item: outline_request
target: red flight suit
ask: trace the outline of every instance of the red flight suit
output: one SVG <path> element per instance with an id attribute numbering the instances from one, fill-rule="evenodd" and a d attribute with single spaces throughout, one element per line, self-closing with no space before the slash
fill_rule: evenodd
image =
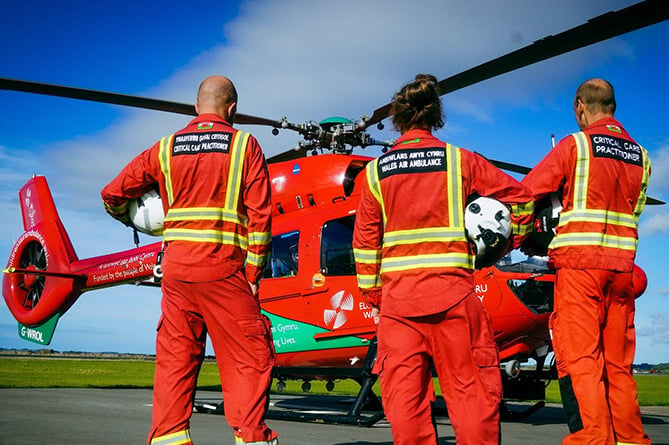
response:
<path id="1" fill-rule="evenodd" d="M 562 139 L 552 150 L 522 181 L 532 192 L 537 202 L 550 192 L 561 191 L 562 209 L 556 235 L 549 247 L 550 260 L 557 269 L 554 310 L 551 319 L 553 343 L 565 408 L 571 433 L 564 439 L 563 444 L 587 443 L 592 444 L 649 444 L 650 440 L 643 430 L 632 371 L 635 349 L 633 271 L 636 252 L 638 219 L 644 207 L 650 171 L 650 162 L 647 152 L 634 141 L 615 118 L 599 119 L 583 131 Z M 575 407 L 570 407 L 569 391 L 576 397 Z"/>
<path id="2" fill-rule="evenodd" d="M 257 283 L 266 261 L 271 239 L 271 211 L 269 177 L 261 148 L 253 136 L 235 129 L 221 117 L 214 114 L 203 114 L 192 120 L 184 129 L 162 139 L 131 161 L 101 193 L 108 212 L 117 218 L 123 215 L 130 199 L 140 196 L 152 188 L 159 187 L 165 213 L 161 318 L 158 325 L 152 427 L 148 442 L 164 444 L 190 444 L 189 424 L 195 393 L 197 376 L 204 356 L 206 335 L 210 335 L 219 367 L 225 406 L 225 416 L 239 442 L 275 443 L 277 435 L 266 426 L 264 419 L 274 358 L 269 321 L 261 313 L 256 296 L 252 295 L 248 282 Z"/>
<path id="3" fill-rule="evenodd" d="M 437 438 L 431 419 L 431 402 L 434 398 L 431 376 L 432 361 L 437 371 L 458 444 L 497 444 L 499 440 L 499 405 L 502 395 L 498 351 L 487 312 L 474 293 L 474 256 L 464 230 L 464 211 L 467 198 L 475 193 L 496 198 L 511 207 L 514 239 L 516 247 L 529 230 L 533 208 L 532 198 L 523 186 L 476 154 L 440 141 L 428 131 L 415 129 L 404 133 L 389 152 L 368 164 L 356 218 L 353 243 L 359 287 L 370 304 L 380 307 L 380 319 L 377 330 L 378 356 L 374 371 L 379 374 L 384 409 L 392 428 L 395 444 L 436 444 Z"/>

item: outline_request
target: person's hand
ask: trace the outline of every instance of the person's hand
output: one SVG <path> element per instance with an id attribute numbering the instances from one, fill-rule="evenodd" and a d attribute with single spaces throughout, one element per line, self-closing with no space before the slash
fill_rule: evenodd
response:
<path id="1" fill-rule="evenodd" d="M 380 308 L 375 306 L 372 307 L 371 315 L 375 325 L 378 325 L 380 320 Z"/>
<path id="2" fill-rule="evenodd" d="M 254 283 L 248 282 L 252 295 L 254 296 L 258 293 L 259 285 L 258 283 Z"/>
<path id="3" fill-rule="evenodd" d="M 535 256 L 539 255 L 539 253 L 533 244 L 529 242 L 524 242 L 526 243 L 521 244 L 520 249 L 522 253 L 529 257 L 531 256 Z"/>

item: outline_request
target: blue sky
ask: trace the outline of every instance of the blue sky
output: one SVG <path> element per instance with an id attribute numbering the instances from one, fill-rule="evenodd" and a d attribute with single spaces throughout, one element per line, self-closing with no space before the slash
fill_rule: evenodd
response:
<path id="1" fill-rule="evenodd" d="M 622 0 L 564 1 L 531 0 L 415 1 L 410 9 L 404 1 L 267 1 L 211 2 L 197 6 L 175 1 L 154 2 L 25 2 L 4 0 L 0 43 L 0 76 L 193 103 L 198 83 L 209 74 L 225 74 L 235 82 L 240 95 L 239 112 L 275 119 L 286 115 L 291 122 L 318 121 L 333 115 L 357 119 L 389 101 L 395 91 L 418 72 L 431 73 L 441 79 L 577 25 L 597 15 L 636 3 Z M 552 133 L 557 140 L 577 130 L 571 107 L 574 89 L 588 77 L 605 77 L 617 88 L 618 117 L 630 133 L 649 150 L 653 163 L 650 196 L 669 201 L 669 135 L 666 124 L 669 23 L 664 22 L 528 67 L 444 96 L 447 123 L 437 136 L 492 158 L 532 166 L 550 150 Z M 62 218 L 80 259 L 134 247 L 131 233 L 105 215 L 98 192 L 135 155 L 190 119 L 185 116 L 13 92 L 0 91 L 0 250 L 5 259 L 22 230 L 16 192 L 32 174 L 46 175 Z M 60 321 L 51 347 L 58 350 L 73 350 L 153 353 L 160 296 L 157 290 L 125 286 L 86 293 Z M 669 362 L 669 287 L 664 256 L 669 249 L 669 207 L 648 207 L 642 217 L 637 262 L 649 275 L 648 291 L 637 301 L 638 362 Z M 246 126 L 257 137 L 269 157 L 297 144 L 298 136 L 285 131 L 275 138 L 267 128 Z M 35 346 L 18 338 L 16 324 L 6 307 L 0 304 L 0 348 Z M 388 123 L 385 131 L 370 130 L 377 139 L 396 138 Z M 377 155 L 379 150 L 367 148 L 359 154 Z M 145 236 L 143 244 L 157 240 Z"/>

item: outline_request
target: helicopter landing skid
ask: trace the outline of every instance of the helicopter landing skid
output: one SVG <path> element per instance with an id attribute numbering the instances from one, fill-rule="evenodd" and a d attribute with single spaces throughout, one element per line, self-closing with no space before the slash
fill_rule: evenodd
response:
<path id="1" fill-rule="evenodd" d="M 381 402 L 372 389 L 378 377 L 371 372 L 376 356 L 376 339 L 374 338 L 370 344 L 364 367 L 357 376 L 347 376 L 360 383 L 360 390 L 351 403 L 351 396 L 314 395 L 301 398 L 285 399 L 274 402 L 274 408 L 267 411 L 266 415 L 267 419 L 298 421 L 316 423 L 352 425 L 366 427 L 370 427 L 385 417 Z M 224 414 L 224 402 L 216 403 L 195 400 L 193 412 L 213 414 Z M 333 407 L 333 403 L 337 405 L 350 404 L 350 408 L 346 411 L 340 408 Z"/>

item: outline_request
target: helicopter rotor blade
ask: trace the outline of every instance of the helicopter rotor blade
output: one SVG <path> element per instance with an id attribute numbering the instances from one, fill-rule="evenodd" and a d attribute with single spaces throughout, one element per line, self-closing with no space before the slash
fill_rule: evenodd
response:
<path id="1" fill-rule="evenodd" d="M 282 152 L 278 154 L 267 158 L 266 160 L 267 164 L 271 164 L 286 161 L 297 159 L 306 156 L 307 149 L 303 147 L 295 147 L 297 148 L 287 150 Z"/>
<path id="2" fill-rule="evenodd" d="M 5 78 L 0 78 L 0 89 L 24 92 L 105 103 L 174 113 L 193 116 L 197 115 L 194 105 L 176 102 L 108 92 L 28 81 Z M 249 115 L 237 113 L 234 121 L 239 124 L 260 125 L 280 127 L 281 123 L 277 121 Z"/>
<path id="3" fill-rule="evenodd" d="M 443 95 L 538 62 L 629 32 L 649 26 L 669 19 L 669 10 L 665 0 L 647 0 L 617 11 L 612 11 L 591 19 L 586 23 L 558 34 L 545 37 L 527 46 L 442 80 L 438 83 L 439 95 Z M 388 117 L 390 112 L 390 103 L 376 109 L 370 118 L 366 121 L 366 125 L 373 125 Z"/>

